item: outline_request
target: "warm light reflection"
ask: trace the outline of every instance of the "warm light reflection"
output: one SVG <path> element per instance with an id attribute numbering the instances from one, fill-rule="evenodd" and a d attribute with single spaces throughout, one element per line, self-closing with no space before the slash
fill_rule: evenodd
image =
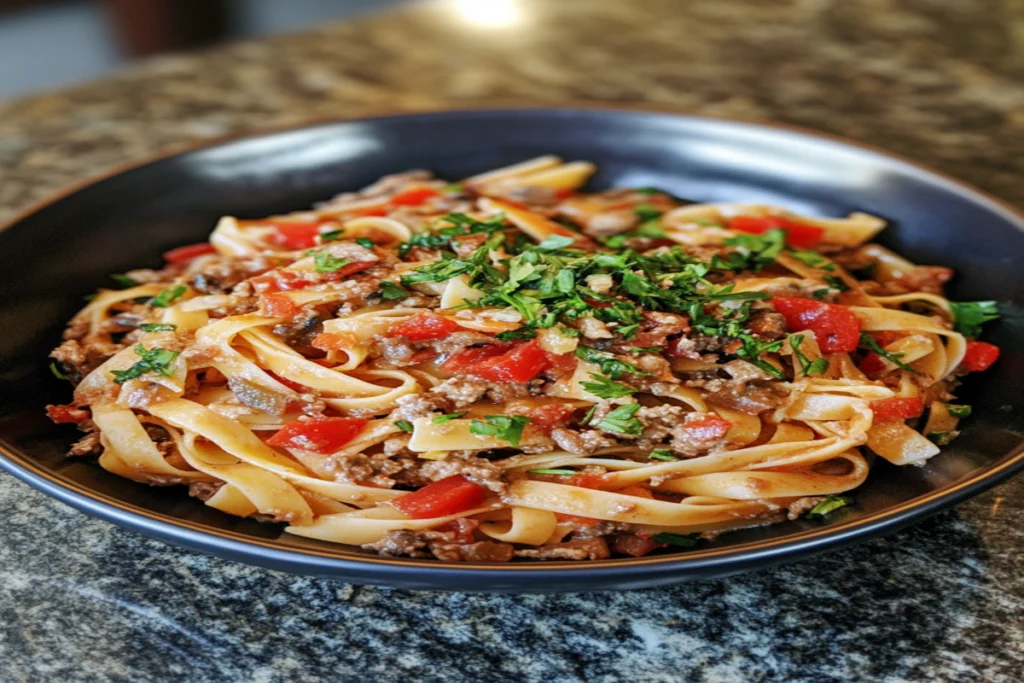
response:
<path id="1" fill-rule="evenodd" d="M 464 21 L 476 27 L 487 28 L 509 28 L 522 22 L 523 14 L 517 0 L 456 0 L 456 8 Z"/>

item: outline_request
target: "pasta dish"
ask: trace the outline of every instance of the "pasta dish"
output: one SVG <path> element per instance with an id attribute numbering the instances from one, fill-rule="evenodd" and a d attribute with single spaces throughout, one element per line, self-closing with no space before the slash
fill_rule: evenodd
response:
<path id="1" fill-rule="evenodd" d="M 221 217 L 207 242 L 171 249 L 160 270 L 140 269 L 113 276 L 119 286 L 101 290 L 70 322 L 50 368 L 75 386 L 72 403 L 47 407 L 50 418 L 85 431 L 70 454 L 95 456 L 106 471 L 149 485 L 186 485 L 191 495 L 223 513 L 285 524 L 288 533 L 390 555 L 481 562 L 539 559 L 593 560 L 691 547 L 727 530 L 805 517 L 828 519 L 855 504 L 854 493 L 878 457 L 896 466 L 922 465 L 958 434 L 958 421 L 971 413 L 952 393 L 964 374 L 989 368 L 1000 349 L 978 339 L 981 324 L 998 316 L 994 301 L 952 303 L 941 294 L 951 270 L 914 264 L 872 240 L 886 222 L 865 212 L 825 220 L 757 204 L 695 204 L 650 187 L 581 191 L 595 165 L 545 156 L 450 184 L 420 170 L 385 177 L 361 191 L 339 195 L 313 209 L 260 219 Z"/>

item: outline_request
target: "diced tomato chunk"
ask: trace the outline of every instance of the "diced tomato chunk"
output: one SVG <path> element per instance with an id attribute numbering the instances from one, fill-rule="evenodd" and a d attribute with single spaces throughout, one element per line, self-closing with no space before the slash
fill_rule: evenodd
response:
<path id="1" fill-rule="evenodd" d="M 869 402 L 875 422 L 888 422 L 901 421 L 912 418 L 918 417 L 923 413 L 924 405 L 921 397 L 896 397 L 876 400 Z"/>
<path id="2" fill-rule="evenodd" d="M 263 314 L 269 317 L 286 318 L 291 318 L 298 312 L 298 308 L 294 302 L 288 297 L 278 293 L 265 293 L 260 296 L 261 306 Z"/>
<path id="3" fill-rule="evenodd" d="M 551 403 L 551 404 L 536 406 L 523 410 L 520 413 L 530 418 L 532 426 L 549 433 L 554 428 L 564 425 L 575 410 L 574 406 L 570 404 L 558 403 Z"/>
<path id="4" fill-rule="evenodd" d="M 607 485 L 608 481 L 606 476 L 602 474 L 580 473 L 569 476 L 568 485 L 584 488 L 595 489 L 600 490 Z"/>
<path id="5" fill-rule="evenodd" d="M 468 480 L 461 475 L 456 475 L 432 483 L 412 493 L 393 500 L 392 505 L 413 519 L 421 519 L 448 516 L 469 510 L 480 505 L 486 497 L 486 490 L 481 486 Z"/>
<path id="6" fill-rule="evenodd" d="M 869 351 L 860 362 L 858 366 L 861 371 L 868 375 L 875 375 L 884 371 L 887 367 L 881 356 L 877 352 Z"/>
<path id="7" fill-rule="evenodd" d="M 310 450 L 323 454 L 334 453 L 357 437 L 365 428 L 368 423 L 366 419 L 336 417 L 330 417 L 313 420 L 299 420 L 287 423 L 266 442 L 270 446 Z"/>
<path id="8" fill-rule="evenodd" d="M 972 372 L 980 372 L 988 369 L 998 358 L 1000 354 L 1000 350 L 998 346 L 990 343 L 978 341 L 969 341 L 961 365 L 968 370 Z"/>
<path id="9" fill-rule="evenodd" d="M 418 206 L 423 204 L 429 199 L 434 197 L 441 196 L 439 192 L 430 188 L 413 188 L 400 193 L 391 198 L 390 204 L 398 206 Z"/>
<path id="10" fill-rule="evenodd" d="M 615 552 L 636 557 L 641 557 L 664 545 L 655 541 L 650 538 L 643 538 L 634 534 L 620 534 L 616 539 L 612 548 Z"/>
<path id="11" fill-rule="evenodd" d="M 776 228 L 783 228 L 786 232 L 786 245 L 798 248 L 807 248 L 815 245 L 821 241 L 824 236 L 825 232 L 822 228 L 789 220 L 785 218 L 773 216 L 758 217 L 744 216 L 739 216 L 728 221 L 727 227 L 732 230 L 752 234 L 760 234 Z"/>
<path id="12" fill-rule="evenodd" d="M 454 354 L 440 366 L 446 372 L 456 374 L 464 374 L 467 368 L 484 359 L 503 355 L 512 347 L 512 343 L 496 343 L 483 346 L 466 348 Z"/>
<path id="13" fill-rule="evenodd" d="M 364 271 L 378 264 L 375 262 L 354 262 L 349 264 L 344 265 L 334 272 L 321 274 L 322 280 L 333 281 L 338 281 L 342 280 L 348 276 L 360 272 Z"/>
<path id="14" fill-rule="evenodd" d="M 356 217 L 362 217 L 373 216 L 382 217 L 388 215 L 388 210 L 386 206 L 382 205 L 380 206 L 368 207 L 360 209 L 356 209 L 346 212 L 350 215 Z"/>
<path id="15" fill-rule="evenodd" d="M 173 264 L 188 262 L 200 256 L 210 254 L 216 253 L 215 247 L 211 244 L 207 242 L 200 243 L 182 246 L 164 252 L 163 257 L 166 262 Z"/>
<path id="16" fill-rule="evenodd" d="M 450 318 L 444 317 L 431 312 L 424 311 L 416 314 L 409 318 L 395 325 L 388 331 L 387 336 L 392 337 L 403 337 L 411 341 L 422 341 L 442 339 L 463 328 Z"/>
<path id="17" fill-rule="evenodd" d="M 723 438 L 733 426 L 731 422 L 714 414 L 709 413 L 688 421 L 681 427 L 690 438 L 696 441 L 711 441 Z"/>
<path id="18" fill-rule="evenodd" d="M 539 345 L 536 340 L 514 344 L 506 351 L 500 355 L 478 356 L 472 359 L 472 355 L 465 352 L 477 352 L 477 349 L 468 349 L 454 356 L 442 366 L 443 370 L 459 374 L 465 374 L 481 379 L 499 382 L 526 382 L 552 366 L 551 358 Z"/>
<path id="19" fill-rule="evenodd" d="M 771 300 L 774 307 L 783 317 L 790 332 L 809 330 L 815 334 L 820 348 L 825 353 L 850 353 L 857 349 L 860 337 L 860 323 L 857 317 L 846 307 L 810 299 L 795 297 L 776 297 Z"/>
<path id="20" fill-rule="evenodd" d="M 273 244 L 291 250 L 308 249 L 316 245 L 322 223 L 314 221 L 276 221 L 268 223 L 274 230 L 269 237 L 269 241 Z"/>
<path id="21" fill-rule="evenodd" d="M 341 351 L 352 348 L 357 345 L 355 338 L 350 334 L 342 332 L 338 333 L 325 332 L 319 334 L 313 338 L 310 344 L 313 347 L 325 351 Z"/>
<path id="22" fill-rule="evenodd" d="M 70 404 L 67 405 L 47 405 L 46 410 L 48 417 L 56 423 L 63 424 L 80 423 L 90 418 L 90 412 Z"/>

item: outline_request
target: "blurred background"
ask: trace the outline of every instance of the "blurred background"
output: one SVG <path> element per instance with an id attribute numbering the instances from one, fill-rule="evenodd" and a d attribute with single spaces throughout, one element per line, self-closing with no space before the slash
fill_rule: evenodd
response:
<path id="1" fill-rule="evenodd" d="M 205 47 L 221 41 L 302 29 L 330 20 L 340 20 L 387 9 L 417 0 L 0 0 L 0 100 L 59 87 L 100 76 L 133 60 L 164 53 Z M 493 0 L 476 0 L 487 4 Z"/>

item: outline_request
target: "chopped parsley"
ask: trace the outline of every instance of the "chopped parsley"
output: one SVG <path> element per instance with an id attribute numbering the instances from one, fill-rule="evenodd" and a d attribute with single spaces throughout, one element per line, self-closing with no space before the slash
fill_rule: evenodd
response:
<path id="1" fill-rule="evenodd" d="M 536 335 L 536 330 L 532 327 L 527 326 L 508 331 L 502 332 L 497 334 L 496 337 L 499 341 L 506 342 L 518 340 L 525 340 L 534 338 Z"/>
<path id="2" fill-rule="evenodd" d="M 823 278 L 830 288 L 843 292 L 847 291 L 851 288 L 843 281 L 841 277 L 833 275 L 827 275 Z"/>
<path id="3" fill-rule="evenodd" d="M 145 332 L 156 332 L 173 331 L 177 329 L 175 324 L 155 323 L 147 323 L 139 325 L 139 329 Z"/>
<path id="4" fill-rule="evenodd" d="M 649 221 L 659 218 L 662 214 L 662 212 L 651 204 L 643 203 L 634 206 L 634 214 L 644 221 Z"/>
<path id="5" fill-rule="evenodd" d="M 960 433 L 957 431 L 941 431 L 939 432 L 931 432 L 926 435 L 928 439 L 938 446 L 945 446 L 952 442 Z"/>
<path id="6" fill-rule="evenodd" d="M 401 244 L 398 249 L 399 256 L 404 258 L 413 247 L 421 247 L 429 249 L 434 249 L 450 247 L 452 242 L 458 238 L 473 234 L 489 234 L 504 230 L 504 215 L 500 214 L 486 221 L 479 221 L 463 213 L 451 213 L 440 217 L 434 222 L 432 227 L 413 235 L 408 241 Z"/>
<path id="7" fill-rule="evenodd" d="M 409 292 L 394 283 L 386 281 L 381 281 L 379 290 L 382 299 L 390 301 L 403 299 L 409 296 Z"/>
<path id="8" fill-rule="evenodd" d="M 321 273 L 331 273 L 336 272 L 344 266 L 352 262 L 347 259 L 339 258 L 326 251 L 321 250 L 314 253 L 314 263 L 316 272 Z"/>
<path id="9" fill-rule="evenodd" d="M 631 435 L 639 435 L 643 430 L 643 424 L 633 416 L 641 406 L 638 404 L 627 404 L 618 407 L 607 414 L 596 426 L 604 431 L 608 431 Z"/>
<path id="10" fill-rule="evenodd" d="M 812 362 L 803 354 L 800 348 L 804 340 L 804 334 L 791 335 L 789 340 L 799 367 L 800 372 L 805 376 L 825 373 L 829 368 L 829 363 L 825 358 L 821 357 Z"/>
<path id="11" fill-rule="evenodd" d="M 445 186 L 441 188 L 441 192 L 448 194 L 462 194 L 465 190 L 464 186 L 458 183 L 454 183 Z"/>
<path id="12" fill-rule="evenodd" d="M 479 435 L 492 436 L 507 441 L 514 447 L 518 447 L 525 427 L 531 420 L 527 417 L 515 415 L 490 415 L 484 417 L 484 420 L 472 420 L 470 427 L 471 433 Z"/>
<path id="13" fill-rule="evenodd" d="M 322 243 L 323 242 L 334 241 L 340 239 L 344 233 L 344 229 L 336 229 L 334 230 L 326 231 L 318 235 Z M 362 240 L 367 238 L 358 238 Z"/>
<path id="14" fill-rule="evenodd" d="M 589 409 L 580 422 L 580 426 L 586 426 L 590 423 L 593 418 L 597 408 L 596 404 Z"/>
<path id="15" fill-rule="evenodd" d="M 456 419 L 463 417 L 468 413 L 464 412 L 459 412 L 457 413 L 450 413 L 435 417 L 432 419 L 432 423 L 436 424 L 440 424 Z"/>
<path id="16" fill-rule="evenodd" d="M 671 451 L 667 449 L 655 449 L 649 454 L 649 458 L 653 460 L 664 461 L 669 462 L 674 461 L 678 461 L 679 459 L 673 455 Z"/>
<path id="17" fill-rule="evenodd" d="M 692 534 L 684 535 L 669 533 L 660 533 L 651 536 L 651 539 L 659 543 L 680 547 L 692 547 L 696 546 L 699 540 L 699 534 Z"/>
<path id="18" fill-rule="evenodd" d="M 161 291 L 157 296 L 151 299 L 149 303 L 154 307 L 162 308 L 166 308 L 172 305 L 175 301 L 183 296 L 188 290 L 187 286 L 178 284 L 172 288 Z"/>
<path id="19" fill-rule="evenodd" d="M 122 371 L 118 370 L 111 371 L 114 376 L 114 382 L 120 384 L 148 373 L 153 372 L 163 376 L 171 376 L 174 371 L 174 363 L 180 352 L 157 348 L 148 349 L 141 344 L 137 344 L 134 348 L 136 355 L 141 359 L 127 370 Z"/>
<path id="20" fill-rule="evenodd" d="M 70 378 L 62 372 L 55 362 L 50 362 L 49 367 L 51 372 L 57 379 L 62 380 L 67 380 Z"/>
<path id="21" fill-rule="evenodd" d="M 828 495 L 825 499 L 816 505 L 805 514 L 806 518 L 822 518 L 839 509 L 852 505 L 854 501 L 851 497 L 845 496 Z"/>
<path id="22" fill-rule="evenodd" d="M 563 249 L 570 246 L 575 242 L 575 238 L 563 235 L 553 234 L 545 239 L 537 245 L 537 248 L 546 251 L 555 251 Z"/>
<path id="23" fill-rule="evenodd" d="M 110 278 L 123 288 L 128 288 L 136 286 L 140 284 L 139 282 L 127 275 L 123 274 L 111 274 Z"/>
<path id="24" fill-rule="evenodd" d="M 773 263 L 782 251 L 785 245 L 786 230 L 776 228 L 765 232 L 759 235 L 739 234 L 724 241 L 724 245 L 736 248 L 725 257 L 715 256 L 712 261 L 712 267 L 724 270 L 744 270 L 749 269 L 758 270 Z"/>
<path id="25" fill-rule="evenodd" d="M 414 427 L 412 423 L 408 421 L 404 420 L 399 420 L 394 423 L 396 427 L 403 431 L 412 433 L 414 431 Z"/>
<path id="26" fill-rule="evenodd" d="M 900 360 L 904 355 L 903 353 L 893 353 L 887 351 L 879 345 L 876 339 L 867 332 L 862 332 L 860 338 L 859 346 L 870 350 L 876 353 L 883 358 L 891 362 L 901 369 L 918 374 L 918 371 L 907 365 Z"/>
<path id="27" fill-rule="evenodd" d="M 580 383 L 583 388 L 590 393 L 604 399 L 609 399 L 618 398 L 632 394 L 636 391 L 633 387 L 616 382 L 605 376 L 597 373 L 589 373 L 590 377 L 594 379 L 592 382 L 584 381 Z"/>
<path id="28" fill-rule="evenodd" d="M 575 353 L 577 357 L 585 361 L 599 365 L 602 373 L 614 380 L 620 379 L 626 374 L 633 374 L 643 376 L 649 375 L 632 364 L 619 360 L 609 353 L 585 346 L 578 346 Z"/>
<path id="29" fill-rule="evenodd" d="M 372 250 L 375 246 L 374 242 L 370 239 L 365 237 L 357 237 L 354 241 L 361 246 L 367 249 L 371 249 Z"/>
<path id="30" fill-rule="evenodd" d="M 528 470 L 529 473 L 562 476 L 567 476 L 576 474 L 575 470 L 564 468 L 540 468 Z"/>
<path id="31" fill-rule="evenodd" d="M 969 405 L 964 405 L 946 404 L 946 408 L 950 415 L 961 420 L 968 417 L 972 414 L 972 407 Z"/>
<path id="32" fill-rule="evenodd" d="M 743 346 L 735 352 L 737 356 L 751 363 L 773 377 L 780 379 L 784 378 L 782 371 L 773 364 L 761 358 L 763 353 L 778 352 L 782 348 L 783 340 L 769 341 L 761 340 L 751 335 L 743 335 L 739 336 Z"/>
<path id="33" fill-rule="evenodd" d="M 950 302 L 954 320 L 955 330 L 968 337 L 978 337 L 981 333 L 981 324 L 1000 318 L 997 301 L 977 301 L 975 302 Z"/>
<path id="34" fill-rule="evenodd" d="M 816 252 L 811 250 L 796 250 L 790 252 L 790 256 L 807 266 L 827 271 L 834 271 L 835 267 L 827 258 Z"/>

